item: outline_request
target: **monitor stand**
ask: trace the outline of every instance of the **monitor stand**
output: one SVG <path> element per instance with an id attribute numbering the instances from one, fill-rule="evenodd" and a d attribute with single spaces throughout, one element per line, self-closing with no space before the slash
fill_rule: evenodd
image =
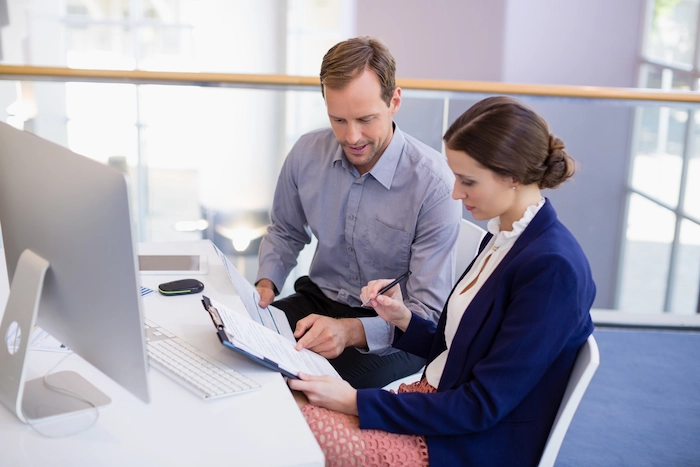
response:
<path id="1" fill-rule="evenodd" d="M 46 379 L 51 385 L 81 396 L 91 403 L 49 389 L 46 385 L 43 377 L 32 380 L 25 383 L 26 357 L 29 350 L 29 342 L 36 320 L 46 272 L 49 267 L 49 262 L 29 249 L 21 254 L 14 274 L 4 315 L 0 327 L 0 335 L 2 339 L 0 347 L 0 366 L 3 370 L 0 374 L 0 401 L 24 423 L 34 423 L 89 410 L 108 404 L 111 399 L 77 373 L 70 371 L 64 371 L 50 374 Z M 8 330 L 13 323 L 17 325 L 17 330 L 20 334 L 18 347 L 14 342 L 7 344 Z"/>

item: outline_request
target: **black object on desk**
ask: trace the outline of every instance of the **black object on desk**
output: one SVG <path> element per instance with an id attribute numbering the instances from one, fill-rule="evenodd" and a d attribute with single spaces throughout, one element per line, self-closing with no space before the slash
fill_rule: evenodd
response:
<path id="1" fill-rule="evenodd" d="M 170 296 L 179 295 L 199 293 L 204 289 L 203 283 L 195 279 L 183 279 L 160 284 L 158 287 L 159 292 L 164 295 Z"/>

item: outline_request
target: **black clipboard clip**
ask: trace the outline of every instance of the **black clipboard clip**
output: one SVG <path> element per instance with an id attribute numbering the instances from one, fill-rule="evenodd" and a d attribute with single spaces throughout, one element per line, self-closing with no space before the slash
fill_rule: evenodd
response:
<path id="1" fill-rule="evenodd" d="M 205 309 L 209 314 L 215 326 L 219 330 L 224 330 L 225 327 L 218 311 L 211 303 L 210 299 L 204 295 L 201 301 Z"/>

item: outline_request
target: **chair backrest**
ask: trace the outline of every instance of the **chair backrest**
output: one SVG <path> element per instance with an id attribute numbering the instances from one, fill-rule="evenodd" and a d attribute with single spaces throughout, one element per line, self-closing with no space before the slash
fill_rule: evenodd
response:
<path id="1" fill-rule="evenodd" d="M 539 463 L 539 467 L 550 467 L 554 466 L 559 451 L 567 431 L 584 394 L 600 363 L 600 356 L 598 346 L 592 334 L 579 350 L 565 391 Z"/>
<path id="2" fill-rule="evenodd" d="M 455 272 L 455 281 L 461 275 L 477 254 L 480 243 L 487 232 L 477 225 L 465 219 L 462 219 L 457 245 L 457 258 Z"/>

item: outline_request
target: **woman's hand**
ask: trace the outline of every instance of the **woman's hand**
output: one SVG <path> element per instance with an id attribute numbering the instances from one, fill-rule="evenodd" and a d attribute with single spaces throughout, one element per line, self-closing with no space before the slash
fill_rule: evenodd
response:
<path id="1" fill-rule="evenodd" d="M 377 295 L 377 292 L 393 281 L 385 278 L 380 280 L 371 281 L 362 289 L 360 298 L 364 304 L 369 300 L 369 306 L 372 306 L 380 317 L 403 331 L 405 331 L 409 324 L 412 316 L 411 311 L 404 305 L 401 290 L 398 284 L 390 289 L 382 295 Z"/>
<path id="2" fill-rule="evenodd" d="M 288 384 L 291 389 L 303 392 L 306 396 L 311 404 L 346 414 L 358 415 L 356 398 L 358 392 L 348 383 L 342 379 L 330 376 L 315 376 L 299 372 L 298 376 L 301 380 L 288 379 Z"/>

